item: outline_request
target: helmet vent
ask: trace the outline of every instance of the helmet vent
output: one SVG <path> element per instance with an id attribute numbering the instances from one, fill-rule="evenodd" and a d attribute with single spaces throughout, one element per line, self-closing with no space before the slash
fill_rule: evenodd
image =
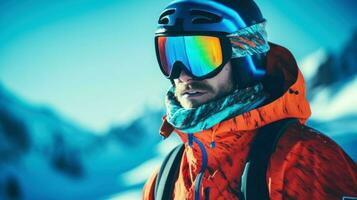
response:
<path id="1" fill-rule="evenodd" d="M 197 17 L 194 17 L 192 20 L 193 25 L 194 24 L 201 24 L 216 23 L 220 22 L 222 19 L 223 18 L 213 13 L 201 10 L 194 10 L 194 9 L 190 11 L 190 14 Z"/>
<path id="2" fill-rule="evenodd" d="M 161 24 L 168 24 L 169 22 L 169 18 L 168 16 L 174 13 L 175 13 L 175 9 L 170 9 L 165 11 L 160 15 L 158 23 Z"/>

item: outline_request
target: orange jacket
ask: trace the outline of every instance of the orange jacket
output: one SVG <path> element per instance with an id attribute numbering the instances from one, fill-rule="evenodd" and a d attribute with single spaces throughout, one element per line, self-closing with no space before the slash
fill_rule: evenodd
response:
<path id="1" fill-rule="evenodd" d="M 205 199 L 205 190 L 209 187 L 209 199 L 238 199 L 237 195 L 241 177 L 249 150 L 250 144 L 257 130 L 265 125 L 284 118 L 298 118 L 301 123 L 290 125 L 278 142 L 276 150 L 272 155 L 266 175 L 271 200 L 294 199 L 329 199 L 341 200 L 343 196 L 352 196 L 357 197 L 357 166 L 347 154 L 332 140 L 315 130 L 304 125 L 311 113 L 305 94 L 305 82 L 294 58 L 288 50 L 278 45 L 271 44 L 271 49 L 268 54 L 267 61 L 268 77 L 263 82 L 265 88 L 272 96 L 271 103 L 219 123 L 209 129 L 193 134 L 204 146 L 208 156 L 208 163 L 201 180 L 199 191 L 200 199 Z M 195 187 L 198 175 L 202 166 L 202 153 L 196 142 L 191 147 L 187 145 L 188 136 L 168 124 L 165 118 L 160 133 L 166 137 L 174 130 L 186 144 L 180 167 L 179 174 L 174 186 L 173 199 L 194 199 Z M 144 184 L 143 199 L 148 200 L 153 199 L 154 189 L 157 172 Z M 215 141 L 215 148 L 210 148 L 210 142 Z"/>

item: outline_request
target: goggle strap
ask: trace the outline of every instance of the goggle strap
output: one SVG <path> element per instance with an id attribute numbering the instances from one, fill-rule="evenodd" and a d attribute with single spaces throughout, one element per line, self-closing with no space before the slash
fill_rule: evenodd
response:
<path id="1" fill-rule="evenodd" d="M 262 22 L 245 28 L 238 31 L 234 33 L 227 35 L 231 43 L 232 49 L 232 58 L 236 58 L 240 57 L 251 56 L 251 55 L 265 53 L 269 51 L 270 47 L 268 43 L 266 30 L 265 27 L 266 22 Z"/>

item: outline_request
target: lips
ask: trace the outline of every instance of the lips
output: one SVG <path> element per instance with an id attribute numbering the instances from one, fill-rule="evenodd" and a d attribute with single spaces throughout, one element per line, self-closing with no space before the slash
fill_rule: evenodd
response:
<path id="1" fill-rule="evenodd" d="M 183 92 L 182 96 L 185 97 L 195 97 L 203 95 L 204 93 L 203 91 L 193 90 L 189 90 L 184 92 Z"/>

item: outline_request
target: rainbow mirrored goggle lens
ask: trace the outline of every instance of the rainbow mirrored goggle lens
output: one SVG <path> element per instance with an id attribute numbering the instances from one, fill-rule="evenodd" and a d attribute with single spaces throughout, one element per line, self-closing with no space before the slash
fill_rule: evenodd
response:
<path id="1" fill-rule="evenodd" d="M 156 45 L 157 57 L 162 71 L 164 75 L 168 78 L 177 78 L 178 74 L 173 75 L 174 66 L 179 63 L 185 67 L 185 71 L 190 75 L 196 78 L 201 78 L 206 77 L 211 74 L 225 64 L 224 62 L 225 58 L 222 46 L 222 39 L 218 37 L 210 36 L 158 36 L 156 39 Z"/>

